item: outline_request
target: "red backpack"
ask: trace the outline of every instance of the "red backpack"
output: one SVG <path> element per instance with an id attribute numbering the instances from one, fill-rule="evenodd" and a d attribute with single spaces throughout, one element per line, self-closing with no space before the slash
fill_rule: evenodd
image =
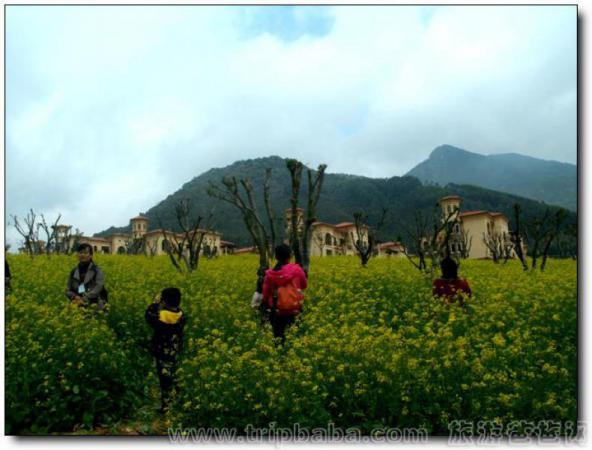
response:
<path id="1" fill-rule="evenodd" d="M 299 314 L 301 312 L 304 295 L 301 290 L 297 287 L 295 277 L 287 285 L 278 287 L 273 298 L 276 312 L 279 316 L 291 316 Z"/>

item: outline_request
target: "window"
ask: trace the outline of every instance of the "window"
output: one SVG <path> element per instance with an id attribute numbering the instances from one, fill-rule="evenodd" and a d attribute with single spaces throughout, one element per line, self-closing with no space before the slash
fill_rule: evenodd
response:
<path id="1" fill-rule="evenodd" d="M 119 246 L 121 247 L 118 247 L 117 252 L 119 254 L 124 254 L 125 252 L 125 248 L 123 246 Z"/>
<path id="2" fill-rule="evenodd" d="M 102 253 L 106 254 L 109 254 L 110 252 L 110 248 L 107 246 L 103 246 L 101 247 Z"/>
<path id="3" fill-rule="evenodd" d="M 332 250 L 327 249 L 326 251 L 326 255 L 328 256 L 332 256 L 333 254 Z"/>
<path id="4" fill-rule="evenodd" d="M 161 247 L 162 251 L 167 252 L 170 248 L 171 247 L 170 242 L 166 239 L 164 239 L 161 244 Z"/>
<path id="5" fill-rule="evenodd" d="M 460 226 L 458 223 L 454 225 L 454 231 L 457 233 L 461 232 L 460 231 Z"/>
<path id="6" fill-rule="evenodd" d="M 330 233 L 326 233 L 325 238 L 325 244 L 328 245 L 332 245 L 333 240 L 332 237 Z"/>

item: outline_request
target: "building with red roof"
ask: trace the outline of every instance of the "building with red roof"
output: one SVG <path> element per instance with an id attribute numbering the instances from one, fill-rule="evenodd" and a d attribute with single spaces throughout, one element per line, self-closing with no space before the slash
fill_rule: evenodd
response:
<path id="1" fill-rule="evenodd" d="M 69 239 L 71 246 L 76 242 L 91 244 L 94 253 L 115 254 L 126 254 L 133 244 L 140 242 L 144 253 L 150 255 L 160 255 L 167 254 L 167 246 L 171 245 L 176 246 L 183 242 L 184 234 L 168 230 L 158 229 L 148 230 L 149 219 L 145 216 L 139 215 L 130 219 L 131 233 L 113 233 L 104 237 L 78 235 L 74 236 L 64 234 L 71 229 L 71 225 L 61 225 L 58 234 L 58 239 Z M 195 231 L 198 240 L 202 235 L 202 252 L 212 252 L 216 254 L 227 254 L 234 244 L 226 242 L 224 249 L 221 243 L 221 233 L 200 228 Z M 188 235 L 192 237 L 193 231 Z"/>
<path id="2" fill-rule="evenodd" d="M 511 244 L 508 218 L 502 213 L 482 210 L 461 211 L 462 198 L 458 196 L 448 196 L 440 199 L 439 203 L 444 217 L 449 217 L 458 223 L 454 224 L 450 240 L 450 249 L 453 254 L 467 253 L 469 259 L 478 259 L 493 258 L 492 246 L 495 241 L 496 248 L 501 248 L 502 253 L 507 250 L 515 258 L 515 254 L 511 248 Z"/>
<path id="3" fill-rule="evenodd" d="M 341 222 L 336 224 L 320 221 L 316 221 L 312 223 L 311 257 L 312 256 L 356 255 L 354 243 L 358 238 L 358 234 L 354 222 Z M 286 236 L 289 236 L 291 228 L 291 209 L 285 210 L 286 220 Z M 297 211 L 298 215 L 297 219 L 298 229 L 301 233 L 304 220 L 303 216 L 304 210 L 300 208 Z M 363 226 L 360 231 L 362 240 L 366 245 L 368 241 L 368 230 L 366 226 Z"/>

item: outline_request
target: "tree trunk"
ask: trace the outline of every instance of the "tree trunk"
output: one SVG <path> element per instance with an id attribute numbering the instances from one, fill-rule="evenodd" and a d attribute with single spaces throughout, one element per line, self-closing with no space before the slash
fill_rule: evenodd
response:
<path id="1" fill-rule="evenodd" d="M 514 206 L 515 220 L 516 224 L 516 228 L 514 238 L 515 251 L 523 267 L 523 270 L 526 271 L 528 270 L 528 266 L 524 255 L 522 249 L 521 229 L 520 222 L 520 217 L 521 207 L 517 202 Z"/>

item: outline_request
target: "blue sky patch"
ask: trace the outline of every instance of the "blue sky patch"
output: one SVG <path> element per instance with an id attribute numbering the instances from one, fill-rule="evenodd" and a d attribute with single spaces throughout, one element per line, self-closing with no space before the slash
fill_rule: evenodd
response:
<path id="1" fill-rule="evenodd" d="M 253 38 L 265 33 L 275 36 L 286 42 L 294 41 L 305 35 L 316 37 L 321 37 L 326 35 L 331 31 L 334 20 L 329 7 L 309 6 L 259 6 L 243 8 L 240 15 L 239 25 L 242 37 L 247 38 Z"/>

